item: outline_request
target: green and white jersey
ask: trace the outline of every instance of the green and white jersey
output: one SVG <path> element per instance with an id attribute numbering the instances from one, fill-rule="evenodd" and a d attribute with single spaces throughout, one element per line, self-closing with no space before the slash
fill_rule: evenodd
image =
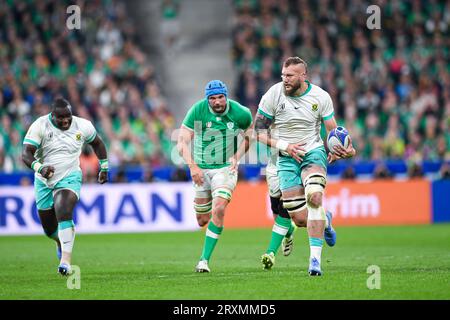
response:
<path id="1" fill-rule="evenodd" d="M 215 113 L 209 105 L 207 100 L 203 99 L 194 104 L 188 112 L 183 122 L 184 127 L 194 131 L 194 150 L 193 155 L 194 161 L 201 169 L 215 169 L 224 167 L 229 165 L 228 159 L 235 154 L 238 146 L 238 137 L 241 132 L 249 128 L 252 122 L 252 116 L 250 110 L 233 100 L 227 98 L 227 106 L 225 111 L 221 114 Z"/>
<path id="2" fill-rule="evenodd" d="M 73 116 L 71 125 L 69 129 L 65 131 L 58 129 L 51 120 L 51 114 L 39 118 L 32 123 L 24 139 L 23 144 L 30 144 L 38 147 L 34 157 L 44 165 L 52 165 L 55 169 L 54 175 L 48 179 L 43 178 L 39 173 L 35 172 L 35 178 L 40 180 L 45 183 L 48 187 L 52 188 L 62 179 L 74 171 L 81 171 L 79 164 L 79 158 L 83 144 L 92 142 L 96 136 L 96 130 L 90 121 L 79 117 Z"/>
<path id="3" fill-rule="evenodd" d="M 290 143 L 297 143 L 302 142 L 306 143 L 305 148 L 307 152 L 323 145 L 320 135 L 321 124 L 322 120 L 329 120 L 334 116 L 333 104 L 330 96 L 326 91 L 315 85 L 307 81 L 308 88 L 302 95 L 294 97 L 286 96 L 284 92 L 284 87 L 282 82 L 273 85 L 262 98 L 259 107 L 258 112 L 273 120 L 273 128 L 270 130 L 276 130 L 278 137 Z"/>

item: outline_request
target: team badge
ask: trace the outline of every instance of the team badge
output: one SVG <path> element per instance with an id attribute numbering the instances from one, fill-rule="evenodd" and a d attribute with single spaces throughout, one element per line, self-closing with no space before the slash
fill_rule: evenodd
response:
<path id="1" fill-rule="evenodd" d="M 81 133 L 77 133 L 76 136 L 76 140 L 79 141 L 81 140 Z"/>
<path id="2" fill-rule="evenodd" d="M 234 128 L 234 123 L 232 122 L 228 122 L 227 125 L 228 129 L 230 129 L 230 130 Z"/>
<path id="3" fill-rule="evenodd" d="M 315 111 L 319 110 L 318 109 L 318 105 L 317 104 L 313 104 L 312 106 L 312 110 Z"/>

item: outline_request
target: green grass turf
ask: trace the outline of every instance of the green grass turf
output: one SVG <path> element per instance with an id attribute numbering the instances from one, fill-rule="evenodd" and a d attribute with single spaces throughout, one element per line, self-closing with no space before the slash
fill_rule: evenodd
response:
<path id="1" fill-rule="evenodd" d="M 440 225 L 392 227 L 338 227 L 338 243 L 334 248 L 325 247 L 322 256 L 323 277 L 308 277 L 307 272 L 309 251 L 305 228 L 296 231 L 294 250 L 290 257 L 283 257 L 280 251 L 272 271 L 261 270 L 260 255 L 264 252 L 270 237 L 270 229 L 236 230 L 225 229 L 213 255 L 210 265 L 212 272 L 208 274 L 198 274 L 193 272 L 204 241 L 204 232 L 90 235 L 77 235 L 73 263 L 81 267 L 81 290 L 69 290 L 66 286 L 66 279 L 56 274 L 57 262 L 53 242 L 43 236 L 0 237 L 0 299 L 284 299 L 450 299 L 450 224 Z M 370 265 L 378 265 L 381 270 L 381 290 L 368 290 L 366 283 L 369 276 L 366 269 Z"/>

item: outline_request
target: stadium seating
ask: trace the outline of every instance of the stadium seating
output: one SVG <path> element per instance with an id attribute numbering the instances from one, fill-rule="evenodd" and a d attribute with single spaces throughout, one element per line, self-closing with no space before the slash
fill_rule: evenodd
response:
<path id="1" fill-rule="evenodd" d="M 66 27 L 66 7 L 72 2 L 51 0 L 47 1 L 2 1 L 0 5 L 0 172 L 14 172 L 26 169 L 21 160 L 21 142 L 26 130 L 34 119 L 49 112 L 49 103 L 58 95 L 63 95 L 73 104 L 75 113 L 92 121 L 108 146 L 110 162 L 113 167 L 124 165 L 140 165 L 147 168 L 170 164 L 170 133 L 174 126 L 174 120 L 163 95 L 153 66 L 137 43 L 135 28 L 126 13 L 124 3 L 119 1 L 80 1 L 83 23 L 80 30 L 69 31 Z M 87 150 L 81 164 L 95 156 Z M 95 181 L 95 175 L 85 175 L 85 181 Z"/>
<path id="2" fill-rule="evenodd" d="M 409 162 L 450 160 L 450 57 L 449 42 L 450 22 L 448 1 L 435 1 L 430 5 L 423 1 L 404 1 L 388 2 L 383 4 L 381 30 L 368 30 L 366 23 L 366 3 L 354 0 L 337 2 L 308 0 L 256 1 L 234 0 L 235 12 L 233 32 L 233 59 L 237 74 L 236 97 L 255 112 L 260 98 L 269 87 L 280 80 L 281 62 L 288 56 L 298 55 L 308 62 L 308 71 L 311 81 L 327 90 L 332 97 L 338 122 L 347 127 L 359 152 L 357 158 L 361 160 L 403 159 Z"/>
<path id="3" fill-rule="evenodd" d="M 333 99 L 338 122 L 348 128 L 358 151 L 356 159 L 347 162 L 341 161 L 329 167 L 330 175 L 343 178 L 409 176 L 447 176 L 450 157 L 450 52 L 448 44 L 450 25 L 448 2 L 436 1 L 427 6 L 423 1 L 401 1 L 383 6 L 382 32 L 367 29 L 365 7 L 355 0 L 337 1 L 334 10 L 327 10 L 330 1 L 296 0 L 234 0 L 235 13 L 232 38 L 233 44 L 232 56 L 237 76 L 235 97 L 255 112 L 262 94 L 279 79 L 281 61 L 287 56 L 298 55 L 308 61 L 311 81 L 329 91 Z M 174 117 L 169 110 L 154 68 L 138 44 L 135 27 L 126 12 L 122 1 L 80 1 L 83 17 L 83 28 L 70 32 L 65 28 L 66 8 L 70 1 L 18 1 L 0 2 L 0 184 L 29 184 L 34 176 L 21 162 L 21 142 L 28 126 L 37 117 L 49 112 L 48 105 L 56 95 L 63 95 L 74 105 L 76 114 L 92 120 L 109 148 L 112 181 L 177 181 L 189 178 L 189 170 L 173 166 L 170 156 L 172 145 L 170 134 L 176 126 Z M 81 160 L 86 182 L 95 182 L 95 155 L 88 149 L 83 152 Z M 260 163 L 242 166 L 242 179 L 258 180 L 263 167 Z M 169 5 L 164 11 L 164 20 L 174 16 Z M 108 12 L 104 17 L 97 12 Z"/>

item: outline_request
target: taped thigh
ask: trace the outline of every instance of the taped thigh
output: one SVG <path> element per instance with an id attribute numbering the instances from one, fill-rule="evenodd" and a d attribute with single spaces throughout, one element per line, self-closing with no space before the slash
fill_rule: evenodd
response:
<path id="1" fill-rule="evenodd" d="M 212 210 L 212 200 L 210 200 L 210 201 L 204 204 L 198 204 L 194 202 L 194 207 L 196 214 L 210 214 Z"/>
<path id="2" fill-rule="evenodd" d="M 229 201 L 231 201 L 232 195 L 232 191 L 229 189 L 225 187 L 219 187 L 212 192 L 212 196 L 213 198 L 220 197 L 225 199 Z"/>
<path id="3" fill-rule="evenodd" d="M 296 196 L 298 197 L 286 198 L 282 198 L 283 206 L 288 212 L 291 215 L 295 213 L 299 212 L 305 209 L 306 207 L 306 203 L 305 196 Z"/>

